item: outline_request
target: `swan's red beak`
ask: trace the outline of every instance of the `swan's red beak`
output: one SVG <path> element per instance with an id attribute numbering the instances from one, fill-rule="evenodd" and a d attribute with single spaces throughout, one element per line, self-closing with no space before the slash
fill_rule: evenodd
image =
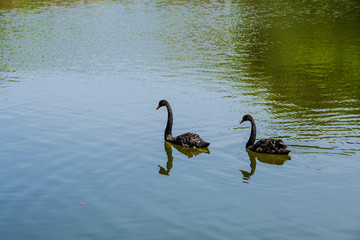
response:
<path id="1" fill-rule="evenodd" d="M 244 121 L 244 120 L 243 118 L 242 121 L 240 123 L 241 125 Z"/>
<path id="2" fill-rule="evenodd" d="M 160 107 L 160 106 L 159 104 L 158 107 L 156 109 L 157 111 Z"/>

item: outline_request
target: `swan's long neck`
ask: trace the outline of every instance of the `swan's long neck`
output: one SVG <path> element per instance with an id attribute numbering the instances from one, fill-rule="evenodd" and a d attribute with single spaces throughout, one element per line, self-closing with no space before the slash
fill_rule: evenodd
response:
<path id="1" fill-rule="evenodd" d="M 255 120 L 254 122 L 253 118 L 249 118 L 251 119 L 249 120 L 251 123 L 251 133 L 248 141 L 246 145 L 246 149 L 247 148 L 250 146 L 254 145 L 256 138 L 256 129 Z"/>
<path id="2" fill-rule="evenodd" d="M 165 140 L 170 141 L 174 139 L 172 135 L 173 116 L 172 110 L 169 104 L 167 102 L 165 105 L 167 108 L 168 114 L 168 118 L 166 127 L 164 135 Z"/>

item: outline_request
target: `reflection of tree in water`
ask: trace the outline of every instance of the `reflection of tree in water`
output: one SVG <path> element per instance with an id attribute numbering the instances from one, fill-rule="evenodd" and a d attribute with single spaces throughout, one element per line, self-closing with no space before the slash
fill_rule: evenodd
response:
<path id="1" fill-rule="evenodd" d="M 360 110 L 359 106 L 360 98 L 360 60 L 359 56 L 360 46 L 358 39 L 360 32 L 358 25 L 360 18 L 360 8 L 354 8 L 354 1 L 330 1 L 326 3 L 304 1 L 284 5 L 285 1 L 271 1 L 271 5 L 258 1 L 250 1 L 246 13 L 240 10 L 241 21 L 234 21 L 232 28 L 232 55 L 220 67 L 225 65 L 231 74 L 224 74 L 224 79 L 228 80 L 232 87 L 229 94 L 237 101 L 246 102 L 253 106 L 258 106 L 270 113 L 274 123 L 274 131 L 284 136 L 285 132 L 298 134 L 293 139 L 308 141 L 330 139 L 320 143 L 326 145 L 330 142 L 334 145 L 339 145 L 346 141 L 355 145 L 360 124 Z M 277 14 L 285 11 L 285 15 Z M 319 4 L 324 12 L 320 11 Z M 309 15 L 304 12 L 314 13 Z M 237 98 L 242 95 L 247 97 Z"/>
<path id="2" fill-rule="evenodd" d="M 256 165 L 256 159 L 261 162 L 268 164 L 279 165 L 279 166 L 283 165 L 285 161 L 290 160 L 292 158 L 288 155 L 279 155 L 273 154 L 257 153 L 246 149 L 247 152 L 250 160 L 250 165 L 251 171 L 249 172 L 240 169 L 241 173 L 243 174 L 243 178 L 244 182 L 248 183 L 248 180 L 249 182 L 251 176 L 255 173 Z"/>
<path id="3" fill-rule="evenodd" d="M 165 175 L 169 176 L 170 171 L 173 166 L 172 146 L 176 149 L 181 153 L 185 155 L 189 158 L 191 158 L 198 155 L 202 153 L 205 153 L 210 154 L 210 152 L 208 148 L 199 148 L 201 149 L 195 148 L 191 148 L 180 146 L 181 145 L 172 144 L 166 141 L 164 141 L 164 147 L 167 157 L 166 169 L 163 167 L 159 165 L 158 165 L 160 169 L 159 170 L 159 174 Z"/>
<path id="4" fill-rule="evenodd" d="M 244 7 L 239 9 L 237 13 L 241 20 L 235 21 L 232 27 L 232 45 L 234 54 L 229 58 L 226 64 L 231 70 L 237 70 L 238 75 L 225 74 L 229 80 L 234 82 L 234 96 L 239 91 L 243 91 L 245 85 L 247 92 L 251 95 L 262 98 L 271 108 L 272 112 L 296 119 L 308 118 L 317 112 L 312 110 L 343 109 L 346 101 L 346 112 L 339 114 L 358 114 L 360 97 L 359 91 L 360 85 L 359 55 L 360 45 L 356 42 L 360 29 L 356 23 L 360 20 L 360 8 L 355 7 L 354 1 L 330 1 L 323 3 L 316 1 L 301 1 L 290 4 L 286 1 L 280 1 L 265 3 L 258 1 L 252 1 L 244 3 Z M 322 118 L 314 117 L 312 121 L 318 124 L 327 120 Z M 306 12 L 312 13 L 310 18 Z"/>

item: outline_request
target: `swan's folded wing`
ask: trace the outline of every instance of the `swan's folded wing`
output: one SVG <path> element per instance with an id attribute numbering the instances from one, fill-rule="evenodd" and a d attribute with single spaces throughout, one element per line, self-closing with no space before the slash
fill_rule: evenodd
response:
<path id="1" fill-rule="evenodd" d="M 185 147 L 202 148 L 208 147 L 210 143 L 208 143 L 202 140 L 198 134 L 196 134 L 188 132 L 188 133 L 183 134 L 176 137 L 174 142 Z"/>

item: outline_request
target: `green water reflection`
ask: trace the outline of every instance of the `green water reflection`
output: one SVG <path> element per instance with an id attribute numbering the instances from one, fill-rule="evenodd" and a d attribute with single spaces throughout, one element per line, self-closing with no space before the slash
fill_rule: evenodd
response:
<path id="1" fill-rule="evenodd" d="M 1 74 L 0 79 L 2 87 L 6 86 L 5 82 L 20 81 L 14 72 L 73 71 L 88 72 L 111 71 L 120 65 L 125 69 L 137 67 L 139 69 L 167 69 L 163 75 L 185 77 L 196 75 L 208 83 L 204 85 L 223 92 L 240 102 L 246 101 L 267 109 L 272 119 L 282 119 L 281 128 L 299 133 L 299 139 L 306 139 L 309 135 L 320 139 L 327 138 L 336 143 L 339 132 L 343 131 L 347 142 L 358 145 L 360 130 L 360 67 L 360 29 L 357 25 L 360 21 L 360 8 L 356 0 L 338 0 L 329 2 L 317 1 L 230 1 L 209 3 L 202 1 L 157 1 L 153 3 L 144 3 L 135 1 L 43 1 L 10 0 L 1 2 L 0 9 Z M 137 18 L 140 23 L 131 28 L 120 18 L 113 22 L 107 17 L 103 17 L 99 11 L 95 11 L 101 21 L 92 21 L 88 27 L 81 27 L 80 21 L 90 16 L 96 5 L 101 3 L 114 4 L 127 4 L 134 9 L 128 13 Z M 79 6 L 89 8 L 88 15 L 77 17 L 68 10 Z M 155 22 L 151 24 L 142 16 L 147 14 Z M 56 14 L 64 14 L 65 18 L 56 19 Z M 130 31 L 148 27 L 148 31 Z M 116 26 L 119 32 L 113 31 L 117 21 L 121 27 Z M 150 10 L 158 10 L 157 14 L 152 14 Z M 309 132 L 309 126 L 317 126 Z M 172 6 L 183 6 L 182 10 Z M 185 9 L 194 9 L 197 11 L 185 11 Z M 146 51 L 142 48 L 152 45 Z M 113 29 L 103 29 L 103 25 Z M 222 82 L 213 86 L 212 82 Z M 224 84 L 228 86 L 224 91 Z"/>
<path id="2" fill-rule="evenodd" d="M 358 67 L 360 63 L 360 31 L 358 24 L 360 20 L 359 7 L 354 1 L 336 1 L 325 4 L 320 2 L 304 1 L 295 3 L 286 1 L 269 1 L 265 3 L 256 1 L 250 12 L 243 16 L 243 21 L 235 24 L 232 30 L 233 48 L 237 54 L 232 59 L 230 65 L 232 69 L 243 69 L 245 65 L 248 76 L 247 82 L 253 87 L 265 88 L 267 92 L 266 96 L 274 111 L 282 113 L 292 106 L 299 108 L 323 109 L 343 107 L 345 101 L 347 108 L 357 107 L 360 96 L 360 71 Z M 232 79 L 237 80 L 245 81 L 243 79 Z"/>
<path id="3" fill-rule="evenodd" d="M 338 142 L 337 138 L 342 130 L 345 137 L 343 141 L 354 144 L 359 144 L 360 122 L 360 67 L 360 29 L 357 25 L 360 21 L 359 6 L 355 1 L 337 1 L 326 4 L 322 2 L 304 1 L 295 3 L 286 1 L 271 1 L 263 2 L 255 1 L 247 5 L 248 12 L 239 12 L 241 21 L 233 24 L 231 44 L 235 54 L 229 57 L 228 67 L 239 71 L 231 75 L 223 75 L 233 83 L 234 91 L 232 97 L 236 98 L 239 92 L 251 96 L 249 101 L 261 106 L 268 106 L 267 110 L 274 119 L 281 119 L 282 125 L 278 127 L 298 133 L 296 138 L 312 142 L 314 138 L 323 139 L 329 139 L 329 142 Z"/>

